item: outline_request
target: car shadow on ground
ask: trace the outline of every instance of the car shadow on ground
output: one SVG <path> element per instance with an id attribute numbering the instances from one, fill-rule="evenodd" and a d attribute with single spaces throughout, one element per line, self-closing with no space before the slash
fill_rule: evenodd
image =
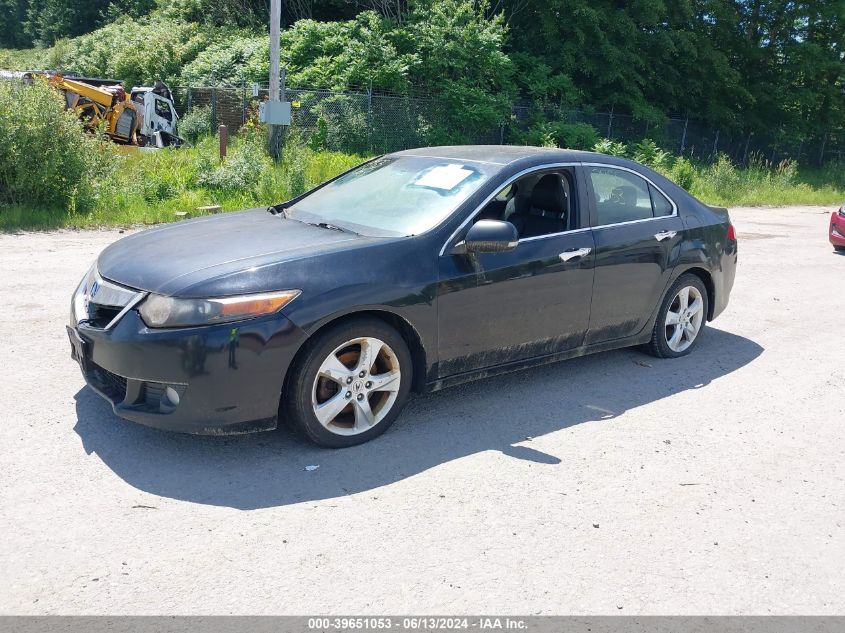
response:
<path id="1" fill-rule="evenodd" d="M 75 428 L 88 455 L 94 453 L 118 476 L 135 488 L 163 497 L 248 510 L 329 498 L 375 489 L 452 460 L 483 451 L 497 450 L 514 458 L 559 465 L 559 459 L 521 444 L 527 439 L 583 423 L 613 423 L 613 419 L 628 410 L 691 389 L 697 389 L 750 363 L 764 351 L 754 341 L 710 327 L 692 355 L 676 360 L 657 360 L 634 349 L 608 352 L 494 378 L 414 398 L 396 424 L 386 434 L 369 443 L 344 450 L 321 449 L 285 430 L 235 437 L 203 437 L 174 434 L 143 427 L 115 417 L 109 405 L 86 386 L 76 394 L 77 423 Z M 318 470 L 305 471 L 307 465 L 320 465 Z"/>

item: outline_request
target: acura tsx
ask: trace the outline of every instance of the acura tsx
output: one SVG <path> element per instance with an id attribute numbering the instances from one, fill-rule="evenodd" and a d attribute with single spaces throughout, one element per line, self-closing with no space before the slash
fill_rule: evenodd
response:
<path id="1" fill-rule="evenodd" d="M 281 420 L 322 446 L 343 447 L 365 442 L 384 432 L 398 416 L 412 391 L 429 391 L 475 379 L 609 349 L 638 345 L 659 358 L 688 355 L 700 342 L 705 324 L 726 309 L 737 264 L 737 240 L 726 209 L 705 205 L 656 172 L 628 160 L 593 153 L 525 147 L 467 146 L 415 149 L 375 158 L 296 198 L 272 207 L 194 219 L 133 234 L 104 249 L 73 294 L 68 335 L 87 384 L 109 401 L 118 416 L 153 427 L 199 434 L 225 434 L 274 429 Z"/>

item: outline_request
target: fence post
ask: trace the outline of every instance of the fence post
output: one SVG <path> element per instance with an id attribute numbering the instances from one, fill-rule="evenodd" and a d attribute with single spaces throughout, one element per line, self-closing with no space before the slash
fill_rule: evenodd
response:
<path id="1" fill-rule="evenodd" d="M 685 123 L 681 141 L 680 151 L 679 154 L 683 156 L 685 148 L 685 144 L 687 133 L 689 119 L 688 116 L 685 120 Z"/>
<path id="2" fill-rule="evenodd" d="M 372 127 L 373 129 L 372 120 L 372 80 L 370 80 L 368 85 L 367 94 L 367 142 L 369 151 L 372 152 Z"/>
<path id="3" fill-rule="evenodd" d="M 610 111 L 607 132 L 607 138 L 611 140 L 612 128 L 613 116 L 614 114 L 615 104 L 613 104 Z"/>
<path id="4" fill-rule="evenodd" d="M 717 129 L 717 130 L 714 142 L 713 151 L 713 159 L 714 157 L 714 160 L 718 153 L 718 143 L 720 132 L 721 131 Z"/>
<path id="5" fill-rule="evenodd" d="M 245 79 L 241 74 L 241 99 L 242 121 L 242 125 L 245 125 L 247 120 L 247 104 Z"/>
<path id="6" fill-rule="evenodd" d="M 217 107 L 217 91 L 216 87 L 212 87 L 211 92 L 212 119 L 212 126 L 216 128 L 218 124 Z"/>
<path id="7" fill-rule="evenodd" d="M 187 97 L 186 101 L 187 101 L 186 113 L 191 110 L 192 104 L 192 90 L 190 86 L 187 89 Z"/>
<path id="8" fill-rule="evenodd" d="M 219 155 L 221 163 L 225 160 L 227 154 L 228 136 L 228 130 L 226 124 L 220 124 L 218 128 L 219 142 Z"/>
<path id="9" fill-rule="evenodd" d="M 743 154 L 742 163 L 744 165 L 746 164 L 748 151 L 750 143 L 751 138 L 754 132 L 750 132 L 745 145 Z"/>
<path id="10" fill-rule="evenodd" d="M 824 162 L 824 155 L 826 142 L 828 137 L 828 133 L 825 133 L 822 143 L 819 158 L 819 163 L 821 166 Z"/>

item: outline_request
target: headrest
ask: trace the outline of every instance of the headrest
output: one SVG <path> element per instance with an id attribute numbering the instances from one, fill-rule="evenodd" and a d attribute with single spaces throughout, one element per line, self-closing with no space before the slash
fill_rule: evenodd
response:
<path id="1" fill-rule="evenodd" d="M 636 206 L 637 202 L 637 191 L 635 187 L 631 186 L 620 186 L 613 189 L 611 193 L 611 201 L 615 202 L 615 203 L 627 206 Z"/>
<path id="2" fill-rule="evenodd" d="M 555 216 L 561 216 L 565 214 L 567 210 L 567 195 L 561 177 L 555 174 L 546 174 L 538 181 L 533 190 L 531 196 L 531 206 L 538 209 Z"/>

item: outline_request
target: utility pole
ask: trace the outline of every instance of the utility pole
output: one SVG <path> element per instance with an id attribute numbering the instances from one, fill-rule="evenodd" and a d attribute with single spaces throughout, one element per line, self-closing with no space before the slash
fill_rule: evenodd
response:
<path id="1" fill-rule="evenodd" d="M 271 103 L 283 100 L 283 94 L 280 99 L 280 39 L 281 17 L 281 6 L 282 0 L 271 0 L 270 21 L 270 60 L 269 83 L 269 99 Z M 268 151 L 275 161 L 281 160 L 283 145 L 283 126 L 271 123 L 269 127 L 269 142 Z"/>

